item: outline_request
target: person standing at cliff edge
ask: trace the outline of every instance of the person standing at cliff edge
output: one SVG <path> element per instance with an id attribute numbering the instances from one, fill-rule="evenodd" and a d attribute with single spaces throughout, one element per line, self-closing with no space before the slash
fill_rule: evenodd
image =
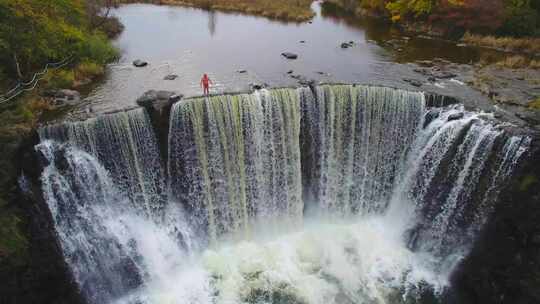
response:
<path id="1" fill-rule="evenodd" d="M 204 96 L 205 95 L 209 95 L 209 85 L 212 84 L 213 84 L 211 80 L 209 78 L 206 73 L 205 73 L 201 79 L 200 84 L 203 89 Z"/>

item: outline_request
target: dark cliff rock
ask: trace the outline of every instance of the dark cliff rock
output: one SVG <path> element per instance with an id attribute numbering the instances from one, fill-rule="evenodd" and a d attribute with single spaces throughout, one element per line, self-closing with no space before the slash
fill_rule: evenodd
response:
<path id="1" fill-rule="evenodd" d="M 55 234 L 52 216 L 42 196 L 40 178 L 42 165 L 38 154 L 34 152 L 34 146 L 40 141 L 35 131 L 31 137 L 24 140 L 21 145 L 14 161 L 25 176 L 25 187 L 24 191 L 20 188 L 13 192 L 10 201 L 15 202 L 22 210 L 24 230 L 29 240 L 28 256 L 25 263 L 18 265 L 2 265 L 0 275 L 0 303 L 44 303 L 67 304 L 84 304 L 77 287 L 63 259 L 61 249 Z"/>
<path id="2" fill-rule="evenodd" d="M 508 185 L 508 189 L 501 194 L 500 202 L 468 257 L 462 263 L 452 278 L 453 292 L 451 303 L 470 304 L 477 303 L 510 304 L 540 303 L 540 237 L 540 139 L 537 135 L 526 163 L 522 165 L 512 182 Z"/>

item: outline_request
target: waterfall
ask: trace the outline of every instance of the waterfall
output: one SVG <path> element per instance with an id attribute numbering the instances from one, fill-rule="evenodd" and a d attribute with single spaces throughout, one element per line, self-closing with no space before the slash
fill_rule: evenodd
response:
<path id="1" fill-rule="evenodd" d="M 424 94 L 388 88 L 343 85 L 337 86 L 324 85 L 317 88 L 317 96 L 303 103 L 305 119 L 305 136 L 313 139 L 310 149 L 313 161 L 307 165 L 311 171 L 313 199 L 322 208 L 324 213 L 337 212 L 342 215 L 353 213 L 367 214 L 380 213 L 385 210 L 392 192 L 394 181 L 418 130 L 422 123 L 425 110 Z"/>
<path id="2" fill-rule="evenodd" d="M 301 180 L 299 138 L 300 122 L 300 96 L 298 91 L 293 89 L 280 89 L 271 91 L 264 90 L 253 94 L 227 95 L 191 99 L 174 105 L 171 114 L 169 145 L 169 163 L 170 188 L 173 199 L 185 202 L 196 215 L 194 219 L 207 228 L 210 239 L 214 240 L 221 235 L 233 232 L 249 233 L 250 226 L 256 221 L 269 222 L 276 219 L 293 224 L 301 223 L 303 208 L 301 197 Z"/>
<path id="3" fill-rule="evenodd" d="M 129 196 L 137 207 L 149 214 L 157 214 L 166 202 L 166 196 L 164 174 L 160 160 L 157 141 L 147 113 L 143 108 L 130 111 L 101 116 L 80 122 L 53 125 L 44 127 L 39 130 L 41 140 L 49 139 L 54 141 L 68 143 L 98 158 L 105 168 L 110 171 L 117 186 L 125 195 Z"/>
<path id="4" fill-rule="evenodd" d="M 426 287 L 436 294 L 448 287 L 449 276 L 474 243 L 476 237 L 497 206 L 498 198 L 527 154 L 532 138 L 514 133 L 510 124 L 498 122 L 491 114 L 468 111 L 462 105 L 437 102 L 421 93 L 389 88 L 355 85 L 322 85 L 312 88 L 259 90 L 254 93 L 190 98 L 173 105 L 170 116 L 167 160 L 161 160 L 155 133 L 146 110 L 140 109 L 103 116 L 85 121 L 48 126 L 40 130 L 41 142 L 36 148 L 46 162 L 42 175 L 44 197 L 50 209 L 65 258 L 84 296 L 89 303 L 311 303 L 419 303 L 418 297 Z"/>

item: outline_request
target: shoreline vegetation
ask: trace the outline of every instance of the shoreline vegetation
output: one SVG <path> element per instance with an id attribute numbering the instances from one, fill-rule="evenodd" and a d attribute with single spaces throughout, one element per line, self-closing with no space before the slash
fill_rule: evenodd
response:
<path id="1" fill-rule="evenodd" d="M 404 32 L 451 40 L 479 47 L 489 48 L 504 52 L 536 56 L 540 55 L 540 0 L 511 1 L 503 0 L 325 0 L 326 3 L 330 3 L 358 17 L 368 17 L 386 20 L 396 25 Z"/>
<path id="2" fill-rule="evenodd" d="M 251 15 L 266 17 L 272 19 L 288 22 L 306 22 L 313 18 L 315 14 L 311 7 L 313 0 L 274 0 L 270 1 L 266 0 L 138 0 L 121 0 L 120 3 L 148 3 L 162 5 L 174 5 L 192 7 L 210 10 L 214 10 L 241 13 Z"/>
<path id="3" fill-rule="evenodd" d="M 102 0 L 53 0 L 49 1 L 35 0 L 7 0 L 0 3 L 0 96 L 21 83 L 33 83 L 34 76 L 40 79 L 36 88 L 5 102 L 0 98 L 0 198 L 0 281 L 24 285 L 26 280 L 32 280 L 34 270 L 29 267 L 30 246 L 29 223 L 26 214 L 17 199 L 18 167 L 17 158 L 19 149 L 32 134 L 42 118 L 55 109 L 49 96 L 59 89 L 77 89 L 90 84 L 105 74 L 105 65 L 119 58 L 119 51 L 111 45 L 110 39 L 119 34 L 123 30 L 123 26 L 116 18 L 109 16 L 112 1 Z M 66 65 L 59 68 L 50 68 L 40 75 L 47 63 L 67 61 Z"/>

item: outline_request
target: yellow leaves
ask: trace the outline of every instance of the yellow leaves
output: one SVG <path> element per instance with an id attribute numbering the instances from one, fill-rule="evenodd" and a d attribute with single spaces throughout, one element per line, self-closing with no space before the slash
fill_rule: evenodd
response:
<path id="1" fill-rule="evenodd" d="M 393 15 L 391 18 L 392 22 L 398 22 L 401 18 L 401 16 L 399 15 Z"/>
<path id="2" fill-rule="evenodd" d="M 464 6 L 466 1 L 467 0 L 447 0 L 449 4 L 456 6 Z"/>

